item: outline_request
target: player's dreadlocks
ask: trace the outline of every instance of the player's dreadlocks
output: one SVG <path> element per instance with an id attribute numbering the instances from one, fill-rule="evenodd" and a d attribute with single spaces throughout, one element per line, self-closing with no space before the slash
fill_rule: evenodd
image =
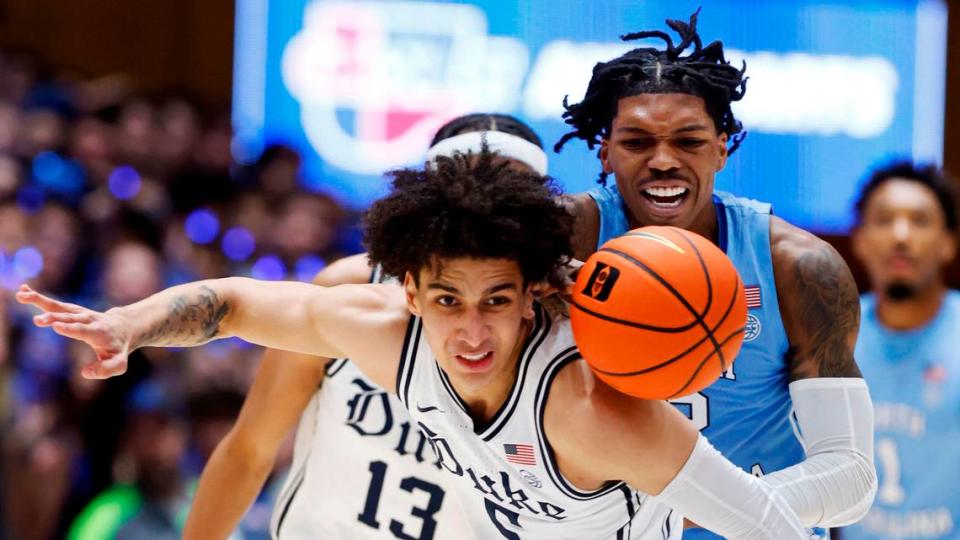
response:
<path id="1" fill-rule="evenodd" d="M 570 105 L 564 97 L 564 121 L 574 128 L 556 143 L 554 150 L 558 153 L 569 139 L 580 138 L 592 149 L 608 136 L 620 99 L 640 94 L 657 93 L 680 93 L 693 95 L 704 99 L 706 111 L 713 120 L 719 133 L 726 133 L 730 139 L 729 155 L 738 148 L 746 133 L 731 111 L 731 103 L 743 98 L 747 79 L 744 75 L 746 64 L 738 70 L 724 58 L 723 44 L 716 40 L 704 47 L 696 29 L 699 8 L 687 22 L 667 19 L 666 24 L 680 36 L 681 40 L 677 46 L 665 31 L 649 30 L 621 35 L 623 42 L 657 37 L 666 43 L 666 50 L 660 50 L 652 47 L 636 48 L 613 60 L 596 64 L 585 95 L 580 103 Z M 605 184 L 607 174 L 601 171 L 598 183 Z M 685 56 L 681 56 L 692 44 L 694 50 Z"/>

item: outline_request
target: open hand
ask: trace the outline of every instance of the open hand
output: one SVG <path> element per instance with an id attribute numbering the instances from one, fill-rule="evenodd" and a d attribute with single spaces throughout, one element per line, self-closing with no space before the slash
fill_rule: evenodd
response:
<path id="1" fill-rule="evenodd" d="M 96 360 L 83 367 L 81 373 L 85 378 L 102 379 L 122 374 L 126 371 L 130 340 L 129 331 L 122 318 L 109 312 L 105 313 L 95 311 L 74 304 L 58 301 L 37 292 L 26 285 L 22 285 L 15 295 L 18 302 L 35 306 L 44 312 L 33 317 L 34 324 L 40 327 L 50 327 L 58 334 L 84 342 L 92 348 L 96 355 Z"/>

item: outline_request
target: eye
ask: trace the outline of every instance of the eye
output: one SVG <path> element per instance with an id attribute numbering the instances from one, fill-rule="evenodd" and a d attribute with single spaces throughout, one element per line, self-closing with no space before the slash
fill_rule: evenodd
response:
<path id="1" fill-rule="evenodd" d="M 933 222 L 930 216 L 924 213 L 915 213 L 912 220 L 916 226 L 923 227 L 929 226 Z"/>
<path id="2" fill-rule="evenodd" d="M 871 221 L 878 226 L 887 226 L 893 223 L 893 215 L 887 212 L 882 212 L 875 215 Z"/>
<path id="3" fill-rule="evenodd" d="M 436 298 L 436 302 L 440 305 L 444 307 L 450 307 L 455 306 L 459 303 L 456 298 L 450 295 L 444 295 Z"/>
<path id="4" fill-rule="evenodd" d="M 684 138 L 679 141 L 679 145 L 684 148 L 691 149 L 699 148 L 704 145 L 707 141 L 703 139 L 693 138 Z"/>
<path id="5" fill-rule="evenodd" d="M 503 306 L 508 304 L 512 301 L 510 298 L 503 296 L 496 296 L 488 298 L 484 303 L 489 306 Z"/>
<path id="6" fill-rule="evenodd" d="M 648 147 L 650 143 L 649 139 L 629 139 L 622 141 L 622 145 L 628 149 L 635 150 L 642 149 Z"/>

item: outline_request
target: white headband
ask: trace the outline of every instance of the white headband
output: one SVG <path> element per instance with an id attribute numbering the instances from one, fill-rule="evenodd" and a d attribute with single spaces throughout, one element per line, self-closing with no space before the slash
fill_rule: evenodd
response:
<path id="1" fill-rule="evenodd" d="M 461 134 L 442 140 L 430 148 L 427 152 L 427 160 L 432 162 L 439 156 L 451 156 L 457 153 L 465 154 L 469 152 L 477 153 L 481 151 L 484 141 L 491 152 L 495 152 L 502 157 L 519 161 L 531 167 L 537 174 L 547 175 L 547 157 L 545 152 L 536 145 L 518 136 L 499 131 L 475 131 Z"/>

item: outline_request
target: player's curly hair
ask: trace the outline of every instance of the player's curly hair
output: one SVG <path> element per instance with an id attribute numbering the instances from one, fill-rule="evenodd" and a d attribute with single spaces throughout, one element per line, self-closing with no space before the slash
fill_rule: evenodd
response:
<path id="1" fill-rule="evenodd" d="M 558 192 L 552 181 L 539 175 L 517 170 L 494 158 L 495 154 L 485 148 L 480 153 L 438 157 L 435 163 L 424 168 L 404 168 L 387 173 L 392 179 L 392 193 L 372 204 L 364 219 L 364 240 L 372 263 L 380 264 L 385 274 L 401 278 L 409 271 L 416 279 L 421 269 L 431 266 L 439 258 L 510 259 L 518 261 L 525 283 L 556 282 L 560 268 L 571 256 L 570 237 L 574 218 L 554 199 Z"/>
<path id="2" fill-rule="evenodd" d="M 596 64 L 583 100 L 571 106 L 565 96 L 563 118 L 573 129 L 562 137 L 553 148 L 558 153 L 571 138 L 583 139 L 591 150 L 608 136 L 621 98 L 644 94 L 681 93 L 697 96 L 704 100 L 706 111 L 714 122 L 718 133 L 726 133 L 730 139 L 728 154 L 732 154 L 739 146 L 746 134 L 731 110 L 731 103 L 742 99 L 746 90 L 745 63 L 738 69 L 725 59 L 722 41 L 713 41 L 704 47 L 695 27 L 700 8 L 687 21 L 667 20 L 666 24 L 679 35 L 681 41 L 677 45 L 665 31 L 649 30 L 621 35 L 623 42 L 649 38 L 659 38 L 665 42 L 666 48 L 662 50 L 652 47 L 636 48 L 613 60 Z M 605 184 L 607 173 L 600 172 L 598 183 Z M 692 44 L 693 48 L 686 56 L 681 56 Z"/>
<path id="3" fill-rule="evenodd" d="M 887 182 L 896 179 L 901 179 L 918 183 L 931 191 L 941 208 L 947 229 L 953 232 L 959 231 L 956 190 L 952 187 L 952 183 L 942 170 L 933 164 L 918 164 L 906 159 L 897 159 L 873 171 L 868 179 L 861 189 L 854 206 L 857 226 L 862 225 L 867 206 L 874 192 Z"/>

